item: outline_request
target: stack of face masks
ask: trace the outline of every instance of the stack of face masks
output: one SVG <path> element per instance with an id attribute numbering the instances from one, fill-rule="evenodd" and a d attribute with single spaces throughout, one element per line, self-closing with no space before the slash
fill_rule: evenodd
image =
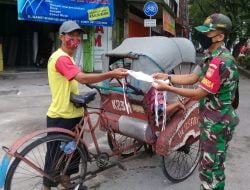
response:
<path id="1" fill-rule="evenodd" d="M 130 112 L 129 107 L 127 101 L 125 89 L 125 81 L 123 78 L 122 81 L 123 94 L 125 106 L 127 113 L 130 114 Z M 131 113 L 132 113 L 132 112 L 131 111 Z"/>
<path id="2" fill-rule="evenodd" d="M 154 90 L 154 104 L 155 120 L 156 126 L 159 127 L 159 100 L 160 102 L 162 98 L 163 99 L 161 104 L 163 105 L 163 112 L 162 127 L 162 131 L 165 130 L 166 126 L 166 122 L 167 114 L 166 116 L 167 102 L 167 93 L 165 90 L 163 93 L 163 98 L 161 94 L 156 90 Z M 128 70 L 128 74 L 138 80 L 139 80 L 152 83 L 154 80 L 152 76 L 144 73 L 142 72 L 138 72 L 130 70 Z M 126 100 L 125 91 L 124 89 L 124 98 L 125 103 L 126 105 Z M 169 80 L 164 81 L 162 82 L 167 82 L 165 83 L 169 84 Z M 158 80 L 161 81 L 163 80 Z M 123 87 L 124 88 L 124 84 Z M 160 95 L 160 97 L 158 96 Z M 127 111 L 128 113 L 128 110 Z"/>

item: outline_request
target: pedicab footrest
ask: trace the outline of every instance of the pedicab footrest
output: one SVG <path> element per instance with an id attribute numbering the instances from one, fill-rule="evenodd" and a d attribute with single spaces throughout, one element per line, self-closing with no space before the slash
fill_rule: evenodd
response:
<path id="1" fill-rule="evenodd" d="M 90 92 L 80 95 L 75 94 L 71 93 L 70 97 L 70 101 L 77 107 L 83 107 L 87 105 L 89 103 L 95 99 L 96 93 L 97 92 Z"/>

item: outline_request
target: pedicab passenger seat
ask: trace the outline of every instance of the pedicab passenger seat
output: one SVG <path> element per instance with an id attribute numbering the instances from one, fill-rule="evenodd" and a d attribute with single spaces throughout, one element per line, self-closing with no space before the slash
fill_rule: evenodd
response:
<path id="1" fill-rule="evenodd" d="M 97 93 L 95 92 L 86 92 L 88 93 L 78 95 L 76 94 L 71 93 L 70 96 L 70 101 L 77 107 L 86 107 L 87 104 L 94 100 Z"/>
<path id="2" fill-rule="evenodd" d="M 102 57 L 102 66 L 103 72 L 107 72 L 115 68 L 120 68 L 120 67 L 139 72 L 139 71 L 149 75 L 153 73 L 163 72 L 168 73 L 176 67 L 183 63 L 195 63 L 195 50 L 193 45 L 191 41 L 185 38 L 169 38 L 161 36 L 154 36 L 152 37 L 142 37 L 128 38 L 123 41 L 119 46 L 112 50 L 106 53 Z M 151 88 L 151 83 L 142 80 L 138 80 L 130 76 L 127 76 L 127 81 L 131 86 L 136 88 L 141 89 L 144 94 L 147 94 Z M 110 86 L 110 81 L 107 80 L 103 81 L 103 86 Z M 138 94 L 142 94 L 142 93 L 138 91 Z"/>

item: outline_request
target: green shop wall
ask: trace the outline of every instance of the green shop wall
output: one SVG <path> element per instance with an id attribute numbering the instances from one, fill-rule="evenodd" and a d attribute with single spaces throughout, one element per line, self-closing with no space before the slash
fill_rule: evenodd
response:
<path id="1" fill-rule="evenodd" d="M 94 37 L 94 27 L 83 27 L 84 33 L 88 34 L 87 35 L 87 39 L 84 39 L 83 42 L 83 70 L 86 72 L 93 72 L 94 65 L 93 67 L 94 51 L 93 45 Z"/>
<path id="2" fill-rule="evenodd" d="M 115 45 L 114 43 L 115 47 L 116 47 L 120 45 L 124 39 L 124 20 L 122 19 L 116 18 L 115 20 L 115 24 L 113 29 L 113 33 L 115 36 Z"/>

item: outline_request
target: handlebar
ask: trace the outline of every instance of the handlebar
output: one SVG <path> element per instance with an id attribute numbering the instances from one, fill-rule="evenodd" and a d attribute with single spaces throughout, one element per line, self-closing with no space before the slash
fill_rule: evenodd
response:
<path id="1" fill-rule="evenodd" d="M 103 90 L 114 91 L 119 92 L 123 92 L 123 89 L 121 88 L 108 87 L 104 86 L 94 85 L 90 85 L 88 84 L 87 86 L 92 89 L 95 88 L 93 89 L 101 90 L 99 89 Z M 126 93 L 131 93 L 133 92 L 129 90 L 125 90 Z"/>
<path id="2" fill-rule="evenodd" d="M 115 87 L 110 87 L 95 85 L 86 84 L 86 86 L 87 86 L 92 89 L 95 88 L 93 89 L 101 90 L 105 90 L 119 92 L 123 93 L 123 89 L 118 87 L 114 88 Z M 128 87 L 132 89 L 132 90 L 127 89 L 126 88 L 125 93 L 130 94 L 143 95 L 143 92 L 140 90 L 130 85 Z"/>
<path id="3" fill-rule="evenodd" d="M 128 83 L 127 82 L 127 87 L 132 89 L 134 92 L 134 94 L 139 95 L 143 95 L 144 94 L 142 90 L 135 87 Z"/>

